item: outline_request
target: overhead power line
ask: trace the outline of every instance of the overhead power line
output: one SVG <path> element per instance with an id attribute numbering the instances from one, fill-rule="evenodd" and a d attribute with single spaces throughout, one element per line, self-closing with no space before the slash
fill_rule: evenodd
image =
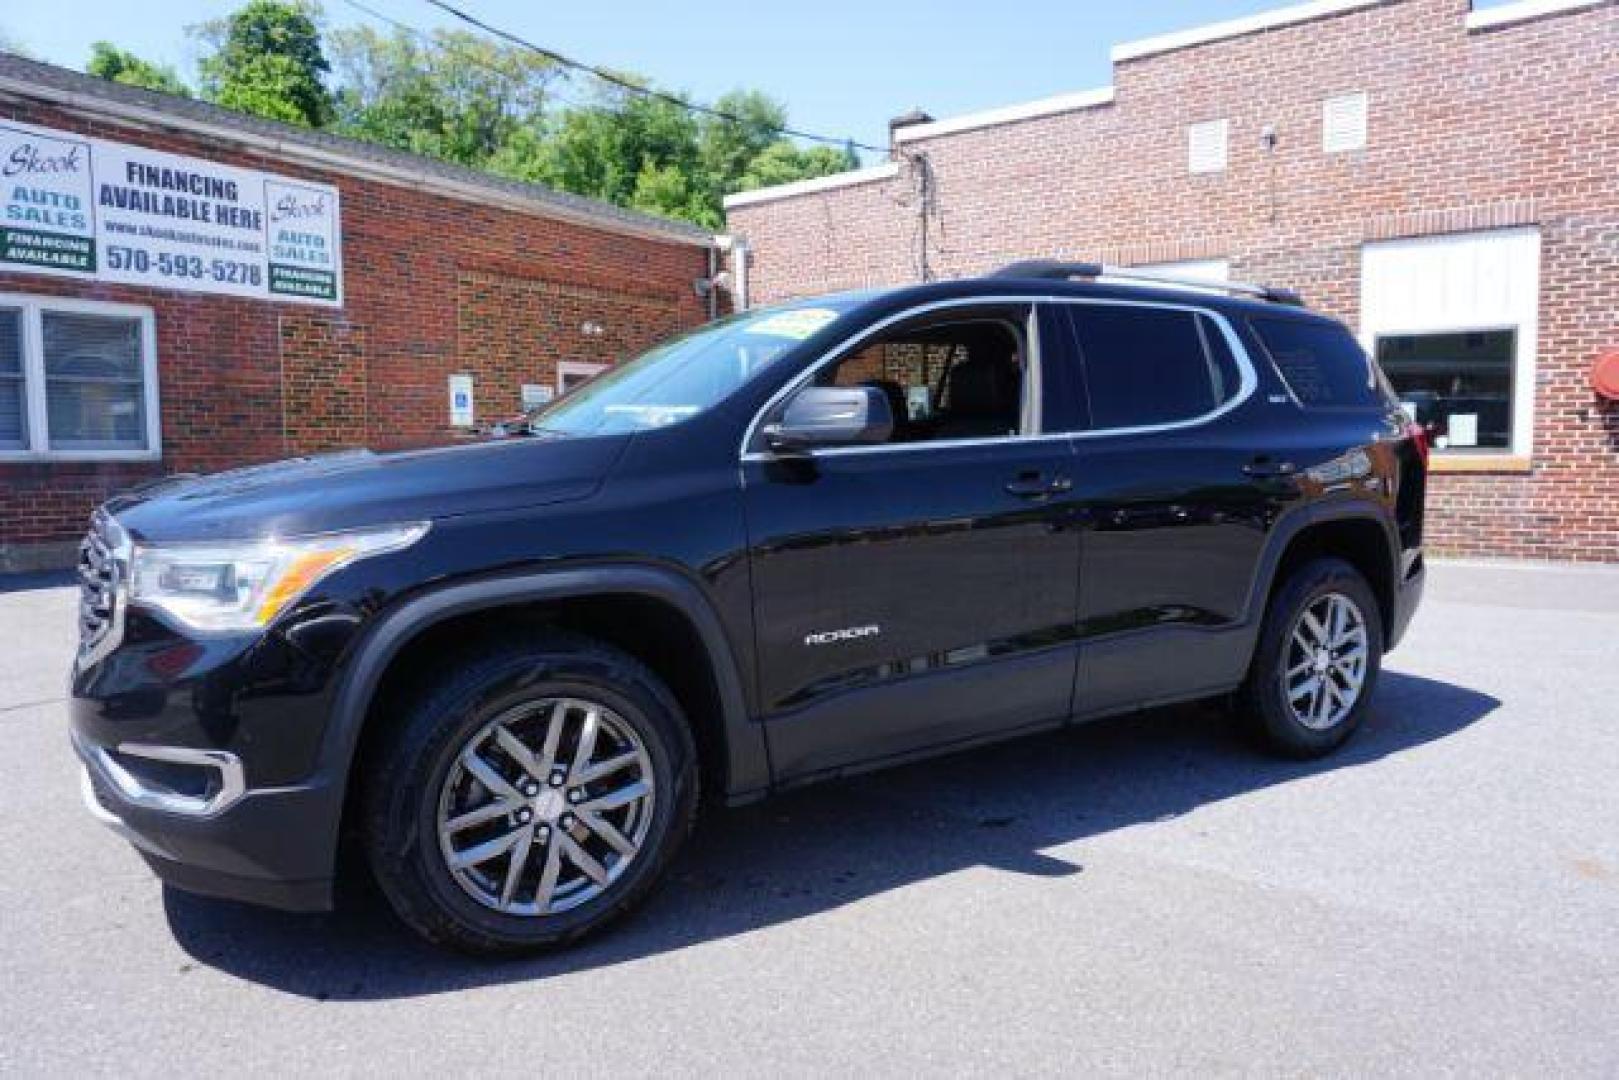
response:
<path id="1" fill-rule="evenodd" d="M 419 28 L 406 23 L 372 7 L 360 0 L 341 0 L 344 4 L 366 16 L 426 45 L 443 48 L 468 64 L 512 82 L 520 81 L 523 77 L 516 72 L 492 63 L 473 53 L 463 50 L 450 48 L 443 43 L 435 41 L 432 36 Z M 547 86 L 545 91 L 548 98 L 558 98 L 567 103 L 577 106 L 586 104 L 579 99 L 557 93 Z"/>
<path id="2" fill-rule="evenodd" d="M 487 23 L 443 0 L 425 1 L 449 15 L 508 43 L 535 53 L 569 70 L 584 73 L 627 92 L 662 101 L 690 111 L 739 125 L 752 125 L 753 121 L 726 110 L 687 100 L 677 95 L 637 83 L 613 72 L 569 57 L 555 50 L 535 44 L 517 35 Z M 772 131 L 808 141 L 837 146 L 849 146 L 879 154 L 888 154 L 888 148 L 871 145 L 853 139 L 825 135 L 785 126 L 770 125 Z"/>

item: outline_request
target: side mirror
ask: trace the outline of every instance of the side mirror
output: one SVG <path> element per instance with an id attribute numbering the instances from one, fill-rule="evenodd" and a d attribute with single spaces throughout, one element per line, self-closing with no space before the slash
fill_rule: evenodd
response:
<path id="1" fill-rule="evenodd" d="M 894 420 L 888 399 L 880 389 L 873 387 L 829 387 L 811 386 L 802 390 L 789 401 L 779 422 L 768 426 L 764 432 L 768 446 L 777 453 L 800 453 L 816 447 L 876 444 L 886 442 L 893 434 Z"/>

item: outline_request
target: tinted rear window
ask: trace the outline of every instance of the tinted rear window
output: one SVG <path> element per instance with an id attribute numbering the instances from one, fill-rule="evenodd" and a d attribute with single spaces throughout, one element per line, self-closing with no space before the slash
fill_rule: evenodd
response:
<path id="1" fill-rule="evenodd" d="M 1084 363 L 1092 429 L 1139 427 L 1193 419 L 1212 411 L 1239 392 L 1242 378 L 1217 326 L 1204 317 L 1187 311 L 1141 307 L 1093 305 L 1073 305 L 1069 311 Z"/>
<path id="2" fill-rule="evenodd" d="M 1365 352 L 1346 328 L 1333 323 L 1301 320 L 1256 318 L 1249 322 L 1295 397 L 1304 406 L 1371 406 L 1381 404 L 1372 368 Z"/>

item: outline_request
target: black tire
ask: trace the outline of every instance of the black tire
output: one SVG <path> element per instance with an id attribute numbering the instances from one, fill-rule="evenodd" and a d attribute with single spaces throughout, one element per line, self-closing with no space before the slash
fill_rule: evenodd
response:
<path id="1" fill-rule="evenodd" d="M 427 940 L 477 955 L 524 956 L 570 944 L 616 920 L 643 899 L 666 869 L 690 831 L 698 801 L 698 768 L 692 735 L 676 699 L 650 670 L 628 655 L 596 641 L 568 633 L 546 631 L 508 642 L 492 642 L 446 663 L 404 704 L 400 722 L 366 759 L 362 798 L 364 843 L 377 884 L 399 917 Z M 621 873 L 600 894 L 567 911 L 538 915 L 510 914 L 482 904 L 457 883 L 440 850 L 438 816 L 442 789 L 464 746 L 495 717 L 548 696 L 602 703 L 635 732 L 645 749 L 655 790 L 646 836 Z"/>
<path id="2" fill-rule="evenodd" d="M 1347 740 L 1362 723 L 1378 681 L 1384 641 L 1381 609 L 1366 579 L 1348 562 L 1335 558 L 1317 558 L 1298 567 L 1273 591 L 1247 679 L 1236 699 L 1239 715 L 1267 749 L 1286 757 L 1306 760 L 1328 754 Z M 1296 715 L 1284 682 L 1292 635 L 1304 612 L 1334 594 L 1346 599 L 1359 610 L 1365 630 L 1365 665 L 1359 692 L 1346 714 L 1325 728 L 1310 727 Z"/>

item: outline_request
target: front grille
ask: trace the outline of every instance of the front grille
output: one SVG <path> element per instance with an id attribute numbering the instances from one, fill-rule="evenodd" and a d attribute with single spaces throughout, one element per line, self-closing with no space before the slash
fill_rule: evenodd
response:
<path id="1" fill-rule="evenodd" d="M 113 627 L 117 601 L 117 563 L 110 535 L 112 526 L 104 514 L 98 512 L 93 520 L 91 529 L 79 547 L 78 570 L 80 582 L 79 625 L 81 650 L 89 650 L 104 642 Z"/>

